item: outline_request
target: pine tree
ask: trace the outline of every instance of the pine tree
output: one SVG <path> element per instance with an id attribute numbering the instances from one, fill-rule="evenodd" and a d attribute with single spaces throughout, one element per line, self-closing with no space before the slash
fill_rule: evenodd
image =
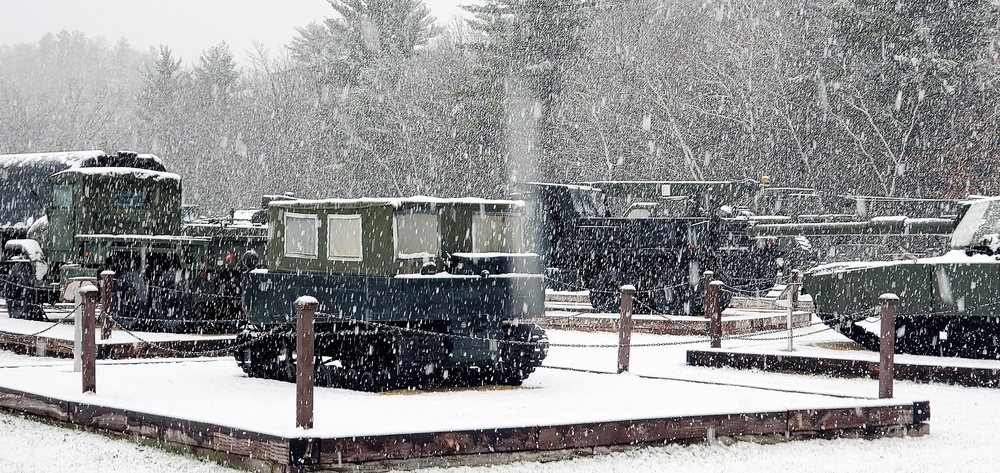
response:
<path id="1" fill-rule="evenodd" d="M 237 91 L 240 75 L 232 54 L 227 44 L 224 42 L 212 47 L 202 53 L 193 71 L 194 86 L 200 100 L 207 101 L 218 107 L 228 107 L 233 96 Z"/>
<path id="2" fill-rule="evenodd" d="M 182 69 L 180 59 L 175 59 L 169 47 L 161 45 L 153 54 L 152 62 L 145 72 L 146 83 L 138 101 L 138 109 L 139 117 L 145 125 L 144 138 L 149 140 L 152 148 L 150 151 L 164 155 L 182 154 L 182 144 L 187 132 L 187 122 L 184 115 L 188 96 L 189 77 Z"/>
<path id="3" fill-rule="evenodd" d="M 488 0 L 482 5 L 464 7 L 474 15 L 471 25 L 483 34 L 482 40 L 471 44 L 479 56 L 475 87 L 467 92 L 469 121 L 463 131 L 470 155 L 478 156 L 488 168 L 492 163 L 500 169 L 516 172 L 511 177 L 515 180 L 537 179 L 539 173 L 534 163 L 544 163 L 551 157 L 554 129 L 553 110 L 560 97 L 564 70 L 580 51 L 583 34 L 588 24 L 593 3 L 589 0 Z"/>
<path id="4" fill-rule="evenodd" d="M 237 121 L 241 76 L 228 45 L 223 42 L 204 51 L 191 72 L 191 102 L 186 112 L 190 133 L 186 138 L 193 152 L 191 165 L 195 171 L 185 183 L 185 193 L 192 201 L 217 212 L 238 206 L 233 196 L 238 193 L 233 189 L 245 184 L 247 175 L 254 171 L 233 164 L 237 162 L 239 127 Z M 226 183 L 221 189 L 219 183 Z"/>
<path id="5" fill-rule="evenodd" d="M 339 16 L 298 29 L 299 34 L 289 47 L 293 57 L 315 73 L 323 83 L 342 85 L 355 83 L 364 68 L 372 66 L 382 58 L 393 58 L 399 61 L 412 57 L 417 48 L 426 44 L 436 33 L 433 24 L 434 19 L 426 5 L 420 0 L 327 0 Z"/>
<path id="6" fill-rule="evenodd" d="M 406 103 L 400 103 L 404 96 L 399 93 L 399 85 L 408 62 L 436 33 L 429 10 L 421 0 L 328 0 L 338 16 L 301 29 L 290 48 L 293 57 L 316 77 L 318 103 L 322 103 L 321 120 L 325 134 L 320 152 L 352 174 L 354 186 L 349 190 L 350 194 L 400 193 L 399 176 L 413 170 L 401 168 L 402 157 L 410 150 L 405 146 L 406 126 L 401 119 Z"/>

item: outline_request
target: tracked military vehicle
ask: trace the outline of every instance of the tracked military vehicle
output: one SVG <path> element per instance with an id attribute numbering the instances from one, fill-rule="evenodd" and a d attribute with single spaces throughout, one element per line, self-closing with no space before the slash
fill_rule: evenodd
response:
<path id="1" fill-rule="evenodd" d="M 292 303 L 301 296 L 312 296 L 320 302 L 315 321 L 316 384 L 369 391 L 416 387 L 495 384 L 518 385 L 542 363 L 547 351 L 546 335 L 538 326 L 520 321 L 544 315 L 543 279 L 538 268 L 538 255 L 522 252 L 522 202 L 473 199 L 442 199 L 416 197 L 395 199 L 344 199 L 272 202 L 267 210 L 270 235 L 264 257 L 265 268 L 245 275 L 243 305 L 250 326 L 237 337 L 236 361 L 249 376 L 288 381 L 295 381 L 295 314 Z"/>
<path id="2" fill-rule="evenodd" d="M 803 289 L 811 295 L 818 315 L 825 323 L 869 350 L 879 350 L 878 327 L 868 321 L 879 315 L 877 299 L 883 293 L 893 293 L 900 297 L 896 310 L 896 351 L 909 354 L 994 359 L 1000 358 L 1000 308 L 995 301 L 1000 284 L 1000 197 L 965 201 L 956 219 L 938 219 L 880 218 L 848 224 L 806 225 L 792 226 L 764 225 L 754 231 L 759 234 L 901 234 L 950 235 L 951 250 L 940 256 L 891 261 L 834 263 L 817 267 L 805 275 Z"/>

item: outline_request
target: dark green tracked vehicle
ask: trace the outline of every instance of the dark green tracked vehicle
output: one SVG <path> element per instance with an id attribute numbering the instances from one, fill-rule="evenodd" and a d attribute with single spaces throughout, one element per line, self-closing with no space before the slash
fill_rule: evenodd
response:
<path id="1" fill-rule="evenodd" d="M 538 326 L 520 320 L 543 316 L 544 296 L 537 255 L 522 252 L 521 202 L 509 201 L 415 197 L 396 199 L 342 199 L 311 201 L 272 202 L 268 208 L 270 235 L 264 259 L 267 270 L 256 270 L 244 277 L 244 307 L 250 326 L 237 337 L 237 362 L 249 376 L 295 381 L 295 312 L 292 303 L 301 296 L 312 296 L 320 302 L 316 319 L 316 384 L 370 391 L 417 387 L 495 384 L 519 385 L 543 360 L 547 351 L 546 335 Z"/>

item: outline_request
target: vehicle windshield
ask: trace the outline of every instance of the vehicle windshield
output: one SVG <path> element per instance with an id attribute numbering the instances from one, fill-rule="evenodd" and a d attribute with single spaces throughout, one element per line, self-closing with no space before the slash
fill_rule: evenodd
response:
<path id="1" fill-rule="evenodd" d="M 572 200 L 575 209 L 581 217 L 604 217 L 606 214 L 606 210 L 603 193 L 598 190 L 570 189 L 570 193 Z"/>

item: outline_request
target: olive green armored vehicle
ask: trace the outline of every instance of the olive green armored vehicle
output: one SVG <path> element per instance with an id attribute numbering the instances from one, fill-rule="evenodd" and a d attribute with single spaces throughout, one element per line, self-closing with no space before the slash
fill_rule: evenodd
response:
<path id="1" fill-rule="evenodd" d="M 394 199 L 351 199 L 275 201 L 268 206 L 269 238 L 263 260 L 266 268 L 245 274 L 243 305 L 250 327 L 237 337 L 236 361 L 249 376 L 294 382 L 296 341 L 294 301 L 303 295 L 318 299 L 315 347 L 318 385 L 373 391 L 415 387 L 495 384 L 518 385 L 540 365 L 547 352 L 547 337 L 538 326 L 523 321 L 544 315 L 543 281 L 536 254 L 523 252 L 522 201 L 414 197 Z"/>
<path id="2" fill-rule="evenodd" d="M 901 259 L 893 261 L 832 263 L 814 268 L 805 275 L 803 289 L 811 295 L 818 315 L 825 323 L 870 350 L 879 350 L 878 323 L 871 320 L 879 315 L 878 296 L 890 292 L 900 297 L 896 312 L 896 348 L 899 353 L 989 359 L 1000 359 L 1000 307 L 997 303 L 1000 283 L 1000 197 L 964 201 L 956 218 L 879 218 L 863 222 L 817 225 L 763 225 L 753 230 L 758 235 L 819 234 L 897 234 L 950 235 L 950 251 L 935 257 Z"/>

